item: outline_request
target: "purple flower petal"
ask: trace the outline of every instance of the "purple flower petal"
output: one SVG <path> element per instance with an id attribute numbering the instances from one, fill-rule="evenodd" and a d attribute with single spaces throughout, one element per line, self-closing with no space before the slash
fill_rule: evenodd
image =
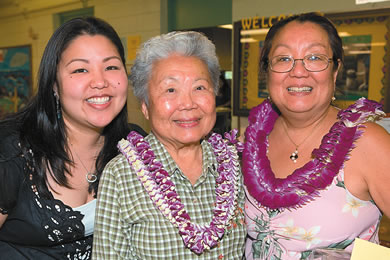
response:
<path id="1" fill-rule="evenodd" d="M 364 127 L 360 124 L 378 119 L 385 114 L 381 110 L 381 105 L 376 102 L 361 98 L 357 102 L 346 109 L 339 112 L 338 117 L 340 120 L 333 125 L 329 133 L 323 137 L 320 147 L 312 151 L 313 159 L 284 179 L 280 179 L 276 178 L 270 167 L 270 163 L 267 157 L 268 142 L 267 137 L 272 130 L 278 115 L 272 108 L 271 103 L 267 100 L 251 110 L 248 118 L 249 124 L 245 133 L 246 140 L 242 154 L 243 160 L 242 166 L 244 178 L 244 183 L 252 197 L 256 199 L 258 203 L 267 208 L 272 209 L 284 208 L 291 209 L 300 207 L 312 200 L 319 194 L 318 190 L 324 189 L 331 184 L 333 180 L 343 166 L 345 161 L 348 160 L 350 151 L 355 147 L 354 142 L 361 136 L 362 132 L 359 128 Z"/>

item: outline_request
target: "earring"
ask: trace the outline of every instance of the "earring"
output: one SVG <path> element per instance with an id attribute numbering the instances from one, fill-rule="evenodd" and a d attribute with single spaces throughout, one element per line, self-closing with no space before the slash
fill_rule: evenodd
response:
<path id="1" fill-rule="evenodd" d="M 334 105 L 335 105 L 335 102 L 336 98 L 334 95 L 331 99 L 331 103 L 329 104 Z"/>
<path id="2" fill-rule="evenodd" d="M 60 119 L 61 117 L 61 111 L 59 99 L 58 93 L 54 91 L 54 95 L 56 102 L 56 109 L 57 119 Z"/>

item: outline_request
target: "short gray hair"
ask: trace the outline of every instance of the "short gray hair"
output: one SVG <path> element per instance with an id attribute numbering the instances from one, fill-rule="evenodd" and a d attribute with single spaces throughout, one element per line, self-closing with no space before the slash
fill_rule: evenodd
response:
<path id="1" fill-rule="evenodd" d="M 188 31 L 178 32 L 174 31 L 169 33 L 160 35 L 152 38 L 145 42 L 138 51 L 134 64 L 131 69 L 130 80 L 134 94 L 141 103 L 143 102 L 148 106 L 148 95 L 147 90 L 153 67 L 153 64 L 157 61 L 167 58 L 173 54 L 177 54 L 185 56 L 189 56 L 198 58 L 206 64 L 211 78 L 215 94 L 218 94 L 219 84 L 220 68 L 214 45 L 208 38 L 201 33 L 193 31 Z"/>

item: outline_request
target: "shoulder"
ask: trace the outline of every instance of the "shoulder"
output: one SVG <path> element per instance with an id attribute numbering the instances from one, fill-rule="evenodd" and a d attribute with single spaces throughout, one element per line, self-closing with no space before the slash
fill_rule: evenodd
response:
<path id="1" fill-rule="evenodd" d="M 18 144 L 19 142 L 19 134 L 12 129 L 0 127 L 0 212 L 6 212 L 14 207 L 17 200 L 18 195 L 20 186 L 23 181 L 24 177 L 24 169 L 23 158 L 19 155 L 21 154 L 21 150 Z"/>
<path id="2" fill-rule="evenodd" d="M 390 135 L 386 130 L 376 123 L 365 123 L 362 136 L 356 143 L 356 148 L 351 153 L 351 161 L 349 164 L 352 170 L 351 174 L 350 183 L 360 179 L 360 184 L 364 189 L 365 193 L 355 193 L 354 195 L 364 194 L 366 195 L 360 197 L 366 199 L 373 199 L 375 203 L 386 215 L 390 216 L 390 209 L 389 205 L 390 192 L 389 188 L 390 182 L 390 174 L 389 170 L 390 164 L 388 159 L 390 152 Z"/>
<path id="3" fill-rule="evenodd" d="M 370 122 L 366 122 L 368 123 L 363 124 L 361 129 L 359 129 L 363 132 L 361 137 L 358 141 L 359 144 L 366 150 L 375 150 L 383 148 L 385 149 L 389 149 L 390 147 L 390 135 L 383 127 L 376 123 Z"/>
<path id="4" fill-rule="evenodd" d="M 10 128 L 1 126 L 0 129 L 0 161 L 12 158 L 19 154 L 21 150 L 19 146 L 20 139 L 19 138 L 19 132 L 14 128 Z"/>
<path id="5" fill-rule="evenodd" d="M 348 127 L 353 127 L 358 126 L 357 133 L 356 147 L 355 151 L 362 151 L 363 153 L 367 151 L 372 151 L 378 149 L 390 147 L 390 136 L 386 130 L 380 125 L 374 122 L 381 119 L 385 114 L 382 109 L 380 104 L 378 102 L 364 98 L 359 98 L 355 103 L 351 105 L 347 108 L 339 111 L 338 116 L 341 121 Z"/>
<path id="6" fill-rule="evenodd" d="M 127 183 L 126 185 L 130 185 L 130 183 L 137 182 L 138 182 L 137 176 L 134 170 L 131 166 L 127 160 L 127 158 L 121 153 L 119 153 L 119 154 L 108 162 L 104 169 L 103 174 L 101 178 L 101 182 L 108 183 L 115 183 L 116 186 L 120 184 Z"/>
<path id="7" fill-rule="evenodd" d="M 128 171 L 130 167 L 127 161 L 125 156 L 121 153 L 119 153 L 119 154 L 109 161 L 105 167 L 104 172 L 106 174 L 112 175 L 114 177 L 120 177 L 124 172 Z"/>
<path id="8" fill-rule="evenodd" d="M 131 166 L 124 155 L 120 153 L 110 161 L 106 166 L 101 177 L 99 184 L 99 193 L 98 198 L 99 200 L 110 201 L 114 198 L 117 199 L 123 199 L 127 201 L 126 204 L 129 203 L 131 204 L 136 202 L 142 195 L 144 191 L 143 187 L 141 183 L 138 179 L 137 175 L 135 171 Z"/>
<path id="9" fill-rule="evenodd" d="M 129 130 L 131 131 L 135 131 L 139 133 L 143 136 L 145 137 L 147 134 L 139 125 L 131 123 L 128 123 Z"/>
<path id="10" fill-rule="evenodd" d="M 366 123 L 362 124 L 359 130 L 362 131 L 361 137 L 355 142 L 355 148 L 351 152 L 351 158 L 350 160 L 354 166 L 354 167 L 357 172 L 361 172 L 365 176 L 372 176 L 373 173 L 377 173 L 383 168 L 388 168 L 388 157 L 390 153 L 390 134 L 381 126 L 375 123 L 371 122 Z"/>

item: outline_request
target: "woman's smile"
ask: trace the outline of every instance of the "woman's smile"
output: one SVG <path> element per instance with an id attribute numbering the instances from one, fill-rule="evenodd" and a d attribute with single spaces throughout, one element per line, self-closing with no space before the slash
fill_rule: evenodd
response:
<path id="1" fill-rule="evenodd" d="M 311 87 L 289 87 L 287 88 L 288 92 L 298 92 L 296 93 L 303 92 L 311 92 L 313 88 Z"/>

